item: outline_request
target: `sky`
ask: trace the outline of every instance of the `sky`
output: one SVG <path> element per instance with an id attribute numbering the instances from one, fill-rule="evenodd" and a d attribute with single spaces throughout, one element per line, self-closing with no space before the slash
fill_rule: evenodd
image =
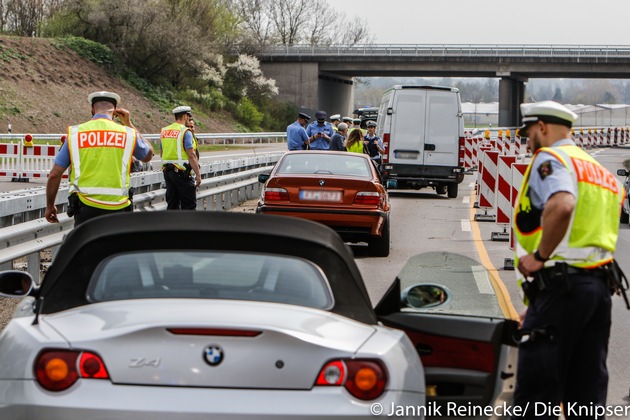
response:
<path id="1" fill-rule="evenodd" d="M 630 46 L 630 0 L 526 0 L 522 1 L 508 0 L 330 0 L 330 5 L 337 10 L 343 10 L 349 17 L 357 16 L 367 20 L 370 32 L 376 36 L 375 44 L 450 44 L 591 45 L 607 46 L 618 45 Z"/>

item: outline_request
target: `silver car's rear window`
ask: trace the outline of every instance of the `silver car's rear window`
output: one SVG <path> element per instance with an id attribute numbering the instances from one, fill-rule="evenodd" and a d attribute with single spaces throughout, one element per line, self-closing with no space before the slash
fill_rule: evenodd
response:
<path id="1" fill-rule="evenodd" d="M 367 178 L 372 176 L 369 166 L 369 162 L 364 158 L 359 155 L 348 153 L 338 155 L 334 154 L 324 153 L 319 154 L 315 153 L 306 153 L 302 154 L 286 155 L 283 159 L 277 171 L 278 174 L 325 174 L 351 176 Z"/>
<path id="2" fill-rule="evenodd" d="M 95 302 L 129 299 L 180 298 L 225 299 L 284 303 L 329 310 L 334 305 L 328 282 L 323 272 L 311 262 L 295 257 L 253 253 L 190 250 L 138 252 L 114 255 L 103 261 L 94 272 L 88 287 L 88 300 Z"/>

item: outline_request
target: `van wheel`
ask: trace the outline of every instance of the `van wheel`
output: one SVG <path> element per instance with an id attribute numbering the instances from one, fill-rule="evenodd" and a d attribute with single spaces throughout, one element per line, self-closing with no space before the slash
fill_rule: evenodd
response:
<path id="1" fill-rule="evenodd" d="M 448 192 L 448 198 L 457 198 L 458 194 L 458 184 L 454 183 L 452 184 L 448 184 L 448 188 L 447 186 Z"/>
<path id="2" fill-rule="evenodd" d="M 380 237 L 374 237 L 370 239 L 368 244 L 369 250 L 369 255 L 376 257 L 387 257 L 390 252 L 390 232 L 389 219 L 390 218 L 386 217 L 383 225 Z"/>
<path id="3" fill-rule="evenodd" d="M 438 195 L 443 195 L 447 193 L 447 189 L 446 186 L 442 185 L 439 185 L 435 187 L 435 190 Z"/>

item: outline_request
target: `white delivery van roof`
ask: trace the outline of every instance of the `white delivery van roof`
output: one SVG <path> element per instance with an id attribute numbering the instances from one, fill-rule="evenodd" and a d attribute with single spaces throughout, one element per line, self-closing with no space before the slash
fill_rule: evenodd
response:
<path id="1" fill-rule="evenodd" d="M 397 89 L 423 89 L 444 90 L 454 92 L 456 93 L 459 92 L 459 89 L 454 87 L 441 86 L 427 85 L 396 85 L 389 89 L 399 90 Z"/>

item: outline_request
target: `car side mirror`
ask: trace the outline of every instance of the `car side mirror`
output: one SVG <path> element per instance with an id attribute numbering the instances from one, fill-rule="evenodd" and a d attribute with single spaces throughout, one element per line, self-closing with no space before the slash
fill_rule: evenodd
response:
<path id="1" fill-rule="evenodd" d="M 35 286 L 35 283 L 31 275 L 27 272 L 15 270 L 6 271 L 0 272 L 0 296 L 14 298 L 23 297 L 29 295 Z"/>
<path id="2" fill-rule="evenodd" d="M 423 309 L 436 307 L 445 303 L 450 299 L 450 295 L 444 287 L 433 284 L 417 284 L 406 289 L 401 292 L 401 303 L 403 308 Z"/>
<path id="3" fill-rule="evenodd" d="M 617 171 L 617 175 L 620 176 L 624 176 L 624 177 L 629 175 L 629 172 L 624 169 L 618 169 Z"/>
<path id="4" fill-rule="evenodd" d="M 258 182 L 263 183 L 264 183 L 270 178 L 270 174 L 259 174 L 258 177 Z"/>

